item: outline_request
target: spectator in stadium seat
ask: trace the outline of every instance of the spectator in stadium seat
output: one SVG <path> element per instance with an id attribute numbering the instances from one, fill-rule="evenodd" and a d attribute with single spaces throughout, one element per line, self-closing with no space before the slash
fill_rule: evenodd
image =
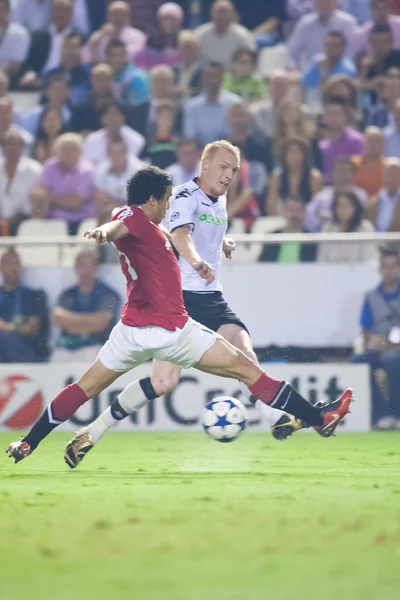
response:
<path id="1" fill-rule="evenodd" d="M 393 111 L 394 115 L 394 123 L 385 128 L 384 132 L 385 142 L 385 151 L 384 149 L 385 156 L 390 157 L 394 156 L 400 158 L 400 98 L 395 102 Z"/>
<path id="2" fill-rule="evenodd" d="M 227 196 L 227 211 L 228 219 L 239 218 L 243 220 L 248 231 L 260 213 L 257 201 L 252 190 L 250 179 L 250 165 L 243 153 L 242 154 L 239 171 L 234 181 L 230 187 Z"/>
<path id="3" fill-rule="evenodd" d="M 332 206 L 332 220 L 323 225 L 322 231 L 326 233 L 342 233 L 346 232 L 367 233 L 371 233 L 375 231 L 371 222 L 364 218 L 364 208 L 357 195 L 352 191 L 343 191 L 335 195 Z M 376 260 L 377 256 L 377 249 L 375 244 L 351 242 L 331 243 L 328 242 L 320 244 L 318 252 L 318 261 L 325 263 L 343 263 L 370 262 Z"/>
<path id="4" fill-rule="evenodd" d="M 317 248 L 316 244 L 305 244 L 290 242 L 292 243 L 281 243 L 264 245 L 259 261 L 264 262 L 294 263 L 303 262 L 313 262 L 316 260 Z M 287 197 L 283 204 L 283 215 L 286 220 L 286 226 L 273 232 L 275 233 L 309 233 L 305 226 L 305 206 L 303 202 L 296 198 Z"/>
<path id="5" fill-rule="evenodd" d="M 106 160 L 107 154 L 107 143 L 112 140 L 117 139 L 123 139 L 127 145 L 129 153 L 138 156 L 144 147 L 145 141 L 142 135 L 126 125 L 126 116 L 123 106 L 114 100 L 101 110 L 101 117 L 102 129 L 94 132 L 88 135 L 84 142 L 84 155 L 87 160 L 91 161 L 94 166 Z"/>
<path id="6" fill-rule="evenodd" d="M 0 363 L 33 363 L 45 361 L 48 355 L 47 339 L 49 328 L 49 321 L 46 294 L 41 290 L 34 290 L 21 284 L 22 266 L 19 254 L 10 248 L 2 256 L 0 260 L 0 269 L 3 281 L 0 291 Z"/>
<path id="7" fill-rule="evenodd" d="M 395 120 L 394 115 L 394 107 L 397 100 L 400 96 L 400 68 L 393 68 L 389 69 L 384 81 L 382 93 L 382 97 L 385 104 L 386 112 L 386 119 L 383 123 L 383 126 L 387 126 L 394 123 Z"/>
<path id="8" fill-rule="evenodd" d="M 182 138 L 178 143 L 177 162 L 166 169 L 168 173 L 172 178 L 174 186 L 179 186 L 193 179 L 199 174 L 201 150 L 200 146 L 197 140 L 193 138 Z"/>
<path id="9" fill-rule="evenodd" d="M 161 5 L 157 12 L 157 18 L 159 26 L 159 33 L 148 38 L 145 48 L 136 54 L 136 64 L 144 69 L 148 70 L 157 65 L 165 64 L 172 67 L 181 63 L 181 58 L 178 49 L 178 41 L 179 33 L 182 27 L 184 17 L 184 13 L 181 7 L 177 4 L 173 2 L 166 2 Z"/>
<path id="10" fill-rule="evenodd" d="M 351 15 L 338 9 L 337 6 L 337 0 L 315 0 L 315 10 L 301 18 L 295 27 L 289 39 L 288 44 L 289 62 L 290 66 L 300 66 L 305 58 L 306 62 L 316 54 L 323 50 L 323 44 L 325 35 L 329 32 L 336 31 L 342 33 L 346 40 L 346 54 L 351 57 L 353 55 L 354 43 L 354 39 L 357 24 L 355 18 Z"/>
<path id="11" fill-rule="evenodd" d="M 400 384 L 400 352 L 399 348 L 400 338 L 400 261 L 398 250 L 389 248 L 381 251 L 380 264 L 381 283 L 377 287 L 366 294 L 360 316 L 360 323 L 363 335 L 364 351 L 358 354 L 353 355 L 350 362 L 368 364 L 371 368 L 371 381 L 373 404 L 372 417 L 378 429 L 400 429 L 400 396 L 398 391 Z M 374 376 L 377 369 L 383 369 L 387 379 L 387 394 L 382 389 L 379 390 Z"/>
<path id="12" fill-rule="evenodd" d="M 34 189 L 31 195 L 34 215 L 39 218 L 54 218 L 63 219 L 67 222 L 69 235 L 75 235 L 82 220 L 96 216 L 94 174 L 92 164 L 82 157 L 82 139 L 78 134 L 70 133 L 65 133 L 58 138 L 55 145 L 56 156 L 46 161 L 40 182 L 40 186 Z"/>
<path id="13" fill-rule="evenodd" d="M 61 62 L 62 48 L 63 41 L 66 36 L 73 31 L 72 19 L 73 13 L 73 4 L 72 0 L 54 0 L 52 11 L 52 21 L 49 27 L 45 30 L 38 31 L 32 34 L 32 42 L 30 48 L 28 57 L 23 67 L 24 73 L 19 82 L 20 87 L 26 89 L 39 89 L 41 84 L 41 76 L 60 66 Z"/>
<path id="14" fill-rule="evenodd" d="M 97 253 L 90 251 L 84 251 L 77 256 L 75 266 L 77 285 L 67 289 L 61 295 L 53 311 L 53 319 L 55 324 L 62 329 L 57 341 L 57 346 L 51 358 L 51 362 L 92 362 L 107 339 L 118 318 L 120 306 L 120 299 L 116 292 L 98 278 L 99 259 Z"/>
<path id="15" fill-rule="evenodd" d="M 396 158 L 388 158 L 385 163 L 384 174 L 384 187 L 378 192 L 377 196 L 371 197 L 368 202 L 366 209 L 366 214 L 373 224 L 378 232 L 400 232 L 400 159 Z"/>
<path id="16" fill-rule="evenodd" d="M 281 214 L 282 210 L 282 205 L 286 198 L 297 198 L 305 204 L 309 203 L 314 196 L 322 189 L 322 176 L 319 170 L 312 168 L 310 149 L 307 141 L 302 138 L 290 138 L 286 141 L 282 151 L 282 162 L 281 167 L 277 168 L 272 174 L 269 181 L 268 192 L 266 200 L 266 215 L 271 216 Z"/>
<path id="17" fill-rule="evenodd" d="M 229 140 L 235 145 L 239 146 L 250 163 L 255 161 L 261 163 L 264 167 L 266 174 L 270 174 L 274 167 L 274 160 L 271 141 L 269 138 L 265 137 L 263 133 L 257 126 L 250 110 L 245 103 L 231 105 L 228 115 L 228 120 L 231 130 L 231 134 Z"/>
<path id="18" fill-rule="evenodd" d="M 385 158 L 383 154 L 384 144 L 384 137 L 382 131 L 377 127 L 371 126 L 366 129 L 364 133 L 365 136 L 362 154 L 351 157 L 356 169 L 354 181 L 356 186 L 365 190 L 369 197 L 378 193 L 383 186 L 383 178 Z"/>
<path id="19" fill-rule="evenodd" d="M 34 107 L 31 111 L 26 114 L 22 121 L 24 127 L 32 136 L 36 136 L 37 131 L 42 117 L 43 112 L 47 109 L 51 109 L 55 110 L 61 114 L 63 121 L 64 127 L 68 126 L 72 117 L 71 107 L 69 103 L 70 91 L 64 75 L 60 74 L 52 77 L 49 81 L 44 96 L 44 103 Z"/>
<path id="20" fill-rule="evenodd" d="M 10 87 L 14 90 L 17 86 L 19 72 L 23 63 L 26 59 L 28 55 L 30 43 L 30 35 L 27 29 L 23 26 L 17 23 L 10 22 L 10 12 L 11 4 L 10 0 L 0 0 L 0 29 L 2 33 L 0 40 L 0 67 L 6 71 L 10 78 Z"/>
<path id="21" fill-rule="evenodd" d="M 372 19 L 365 22 L 362 26 L 358 28 L 356 35 L 356 42 L 355 49 L 357 54 L 370 54 L 371 50 L 371 40 L 370 35 L 372 30 L 377 26 L 388 26 L 392 34 L 394 46 L 395 49 L 400 49 L 400 17 L 396 16 L 390 14 L 390 0 L 371 0 L 371 7 Z"/>
<path id="22" fill-rule="evenodd" d="M 126 183 L 130 176 L 145 166 L 143 162 L 135 156 L 128 153 L 128 147 L 124 141 L 121 139 L 108 142 L 107 149 L 107 160 L 96 167 L 95 172 L 96 196 L 97 212 L 101 223 L 107 222 L 110 218 L 112 210 L 126 202 Z"/>
<path id="23" fill-rule="evenodd" d="M 328 103 L 333 99 L 337 99 L 342 100 L 343 104 L 354 111 L 356 111 L 358 107 L 358 90 L 356 82 L 346 74 L 338 74 L 329 77 L 323 84 L 322 89 L 322 101 L 324 105 Z M 351 122 L 355 121 L 355 115 L 350 114 Z"/>
<path id="24" fill-rule="evenodd" d="M 224 69 L 222 65 L 218 63 L 209 63 L 204 69 L 202 79 L 202 93 L 186 101 L 184 108 L 184 135 L 187 137 L 196 137 L 202 145 L 220 139 L 228 137 L 231 133 L 230 127 L 228 121 L 228 111 L 233 104 L 237 104 L 241 102 L 240 97 L 226 90 L 222 90 L 222 86 L 224 73 Z"/>
<path id="25" fill-rule="evenodd" d="M 356 168 L 350 157 L 341 157 L 336 160 L 333 173 L 333 186 L 325 188 L 318 192 L 306 206 L 306 213 L 305 218 L 306 228 L 310 231 L 320 231 L 324 223 L 332 220 L 332 205 L 335 194 L 344 191 L 354 191 L 357 195 L 362 205 L 366 207 L 368 199 L 367 193 L 362 189 L 355 186 L 355 178 Z"/>
<path id="26" fill-rule="evenodd" d="M 324 41 L 324 52 L 314 55 L 307 64 L 301 75 L 301 82 L 304 87 L 309 89 L 320 88 L 326 79 L 334 75 L 340 74 L 344 74 L 350 77 L 355 77 L 357 73 L 357 69 L 353 61 L 349 57 L 345 56 L 346 46 L 346 39 L 341 32 L 332 31 L 326 34 Z"/>
<path id="27" fill-rule="evenodd" d="M 202 67 L 200 60 L 202 48 L 200 41 L 193 31 L 189 30 L 184 30 L 180 32 L 178 39 L 178 45 L 181 62 L 179 65 L 174 66 L 175 82 L 177 87 L 176 91 L 178 95 L 184 98 L 192 97 L 200 93 L 201 89 Z"/>
<path id="28" fill-rule="evenodd" d="M 9 96 L 0 97 L 0 158 L 2 155 L 1 143 L 2 144 L 6 133 L 11 127 L 20 134 L 24 141 L 24 150 L 25 154 L 30 154 L 33 138 L 31 134 L 26 129 L 15 123 L 13 123 L 14 113 L 13 109 L 14 105 L 13 100 Z"/>
<path id="29" fill-rule="evenodd" d="M 176 120 L 176 104 L 172 101 L 165 101 L 156 107 L 156 118 L 154 131 L 150 135 L 147 143 L 141 154 L 141 158 L 147 162 L 160 168 L 164 169 L 170 166 L 176 162 L 177 154 L 177 141 L 173 134 Z"/>
<path id="30" fill-rule="evenodd" d="M 12 23 L 18 23 L 26 28 L 31 33 L 45 29 L 49 27 L 51 19 L 51 12 L 53 0 L 15 0 L 12 6 Z"/>
<path id="31" fill-rule="evenodd" d="M 137 53 L 145 47 L 147 36 L 140 30 L 130 26 L 130 8 L 127 2 L 120 0 L 116 0 L 109 4 L 107 10 L 107 21 L 100 29 L 94 32 L 83 50 L 83 61 L 87 64 L 96 64 L 105 60 L 107 47 L 111 40 L 116 39 L 124 43 L 129 60 L 133 61 Z"/>
<path id="32" fill-rule="evenodd" d="M 63 40 L 61 54 L 61 62 L 60 66 L 49 71 L 45 76 L 43 82 L 44 87 L 47 87 L 47 83 L 54 77 L 60 75 L 64 77 L 68 84 L 70 91 L 69 101 L 73 105 L 87 101 L 90 85 L 90 76 L 89 69 L 81 63 L 82 38 L 81 35 L 75 32 L 70 32 Z"/>
<path id="33" fill-rule="evenodd" d="M 66 131 L 63 121 L 61 112 L 51 108 L 46 108 L 42 114 L 33 147 L 32 154 L 33 158 L 42 164 L 50 158 L 54 156 L 55 152 L 54 146 L 57 139 L 60 135 Z"/>
<path id="34" fill-rule="evenodd" d="M 159 22 L 158 24 L 157 13 L 159 8 L 162 4 L 164 0 L 127 0 L 130 7 L 131 19 L 131 24 L 141 30 L 149 37 L 151 37 L 160 33 Z"/>
<path id="35" fill-rule="evenodd" d="M 255 74 L 255 70 L 257 65 L 257 55 L 255 51 L 245 48 L 241 48 L 234 53 L 232 60 L 231 72 L 225 73 L 223 87 L 228 90 L 238 95 L 244 100 L 249 103 L 264 99 L 267 95 L 267 88 L 264 80 Z"/>
<path id="36" fill-rule="evenodd" d="M 72 111 L 70 127 L 72 131 L 86 134 L 99 129 L 102 127 L 100 113 L 104 107 L 114 100 L 113 81 L 114 77 L 113 70 L 110 65 L 102 63 L 97 65 L 92 69 L 91 78 L 91 90 L 87 101 L 72 107 Z"/>
<path id="37" fill-rule="evenodd" d="M 136 129 L 146 136 L 150 133 L 155 122 L 156 108 L 158 104 L 167 101 L 175 101 L 175 96 L 174 73 L 171 67 L 164 65 L 159 65 L 151 69 L 150 74 L 150 78 L 151 92 L 150 101 L 139 108 L 137 113 L 140 117 L 141 123 L 137 122 Z M 182 127 L 182 110 L 178 104 L 177 111 L 177 116 L 174 134 L 180 135 Z"/>
<path id="38" fill-rule="evenodd" d="M 230 0 L 216 0 L 212 6 L 211 11 L 211 22 L 202 25 L 195 31 L 200 40 L 202 45 L 202 62 L 205 64 L 216 60 L 222 64 L 226 70 L 230 68 L 231 62 L 234 55 L 238 49 L 245 48 L 255 51 L 255 42 L 249 30 L 240 25 L 237 21 L 237 16 L 235 8 L 233 4 Z"/>
<path id="39" fill-rule="evenodd" d="M 331 184 L 332 180 L 332 174 L 335 160 L 340 157 L 361 154 L 364 141 L 364 136 L 354 128 L 348 126 L 349 120 L 348 108 L 341 101 L 333 99 L 324 106 L 324 121 L 326 125 L 326 137 L 318 143 L 322 155 L 323 179 L 325 184 Z"/>
<path id="40" fill-rule="evenodd" d="M 104 24 L 106 17 L 106 5 L 108 4 L 108 0 L 74 0 L 73 23 L 74 27 L 85 37 L 89 35 L 98 29 Z"/>
<path id="41" fill-rule="evenodd" d="M 279 163 L 282 159 L 282 151 L 287 141 L 293 137 L 302 139 L 310 145 L 312 165 L 319 168 L 321 164 L 321 157 L 317 139 L 315 137 L 315 126 L 314 122 L 307 118 L 305 112 L 297 100 L 287 97 L 281 101 L 276 116 L 273 137 L 273 147 L 275 160 Z"/>
<path id="42" fill-rule="evenodd" d="M 270 77 L 269 82 L 269 93 L 270 97 L 253 104 L 250 108 L 258 127 L 264 134 L 267 138 L 272 138 L 274 133 L 274 127 L 278 109 L 281 101 L 288 95 L 290 87 L 290 79 L 287 73 L 283 70 L 275 70 Z"/>
<path id="43" fill-rule="evenodd" d="M 117 100 L 126 105 L 135 106 L 149 101 L 150 97 L 150 91 L 149 76 L 143 69 L 137 68 L 133 62 L 129 61 L 125 46 L 120 40 L 112 40 L 109 44 L 106 51 L 106 57 L 108 64 L 112 67 L 114 75 L 114 93 Z"/>
<path id="44" fill-rule="evenodd" d="M 0 160 L 0 217 L 1 221 L 0 226 L 3 235 L 15 235 L 18 227 L 21 221 L 31 216 L 32 212 L 32 207 L 30 199 L 31 190 L 38 184 L 42 170 L 41 166 L 38 162 L 27 157 L 23 156 L 24 148 L 24 141 L 19 132 L 11 128 L 5 133 L 2 145 L 3 152 L 3 156 Z"/>

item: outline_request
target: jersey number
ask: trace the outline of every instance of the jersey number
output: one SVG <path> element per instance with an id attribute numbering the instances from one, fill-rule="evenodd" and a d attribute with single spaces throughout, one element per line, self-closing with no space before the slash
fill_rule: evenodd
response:
<path id="1" fill-rule="evenodd" d="M 128 256 L 122 252 L 119 251 L 119 255 L 124 261 L 132 280 L 137 280 L 138 278 L 137 274 L 130 262 Z"/>

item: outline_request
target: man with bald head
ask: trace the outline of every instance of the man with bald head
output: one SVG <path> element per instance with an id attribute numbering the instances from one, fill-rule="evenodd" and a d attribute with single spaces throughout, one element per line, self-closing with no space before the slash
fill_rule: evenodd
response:
<path id="1" fill-rule="evenodd" d="M 114 73 L 112 67 L 108 64 L 104 63 L 100 63 L 93 68 L 91 74 L 91 91 L 87 101 L 72 107 L 71 127 L 72 131 L 79 132 L 91 132 L 101 128 L 101 112 L 104 107 L 114 100 Z"/>
<path id="2" fill-rule="evenodd" d="M 394 157 L 386 159 L 384 170 L 384 186 L 377 195 L 369 200 L 366 210 L 366 215 L 373 224 L 378 232 L 400 232 L 400 159 Z"/>
<path id="3" fill-rule="evenodd" d="M 385 159 L 383 154 L 384 146 L 384 136 L 381 129 L 374 126 L 369 126 L 364 133 L 364 140 L 362 154 L 351 157 L 356 169 L 354 180 L 356 186 L 366 191 L 369 196 L 376 195 L 384 184 L 384 171 Z"/>
<path id="4" fill-rule="evenodd" d="M 211 21 L 201 26 L 195 31 L 200 40 L 202 45 L 202 62 L 206 63 L 218 60 L 226 69 L 230 68 L 232 58 L 236 51 L 243 48 L 255 50 L 255 43 L 250 31 L 239 24 L 236 10 L 233 4 L 230 0 L 216 0 L 212 6 L 211 11 Z"/>
<path id="5" fill-rule="evenodd" d="M 231 106 L 228 113 L 228 121 L 231 131 L 230 141 L 241 149 L 244 155 L 249 162 L 254 162 L 261 163 L 268 174 L 274 169 L 274 162 L 271 142 L 257 126 L 253 116 L 245 102 Z"/>
<path id="6" fill-rule="evenodd" d="M 148 37 L 141 31 L 131 26 L 130 21 L 131 17 L 129 4 L 122 0 L 115 0 L 108 5 L 107 12 L 107 19 L 104 25 L 99 29 L 93 33 L 83 51 L 83 59 L 86 64 L 95 64 L 105 60 L 108 44 L 113 40 L 120 40 L 125 46 L 129 61 L 133 61 L 137 53 L 144 48 Z"/>
<path id="7" fill-rule="evenodd" d="M 393 108 L 394 124 L 390 125 L 384 130 L 385 142 L 385 156 L 390 157 L 395 157 L 400 158 L 400 98 L 398 98 L 394 104 Z"/>

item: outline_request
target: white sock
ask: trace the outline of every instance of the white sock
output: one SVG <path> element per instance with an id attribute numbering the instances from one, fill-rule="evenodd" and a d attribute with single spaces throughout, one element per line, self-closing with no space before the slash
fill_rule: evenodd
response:
<path id="1" fill-rule="evenodd" d="M 281 417 L 285 412 L 267 405 L 260 400 L 256 400 L 255 405 L 261 415 L 265 418 L 268 423 L 270 427 L 276 424 Z M 242 382 L 239 382 L 240 388 L 244 396 L 249 400 L 252 394 L 248 387 Z"/>
<path id="2" fill-rule="evenodd" d="M 118 401 L 121 407 L 126 413 L 131 414 L 148 404 L 149 400 L 145 395 L 138 379 L 128 385 L 118 396 Z M 92 436 L 94 443 L 97 443 L 106 432 L 109 429 L 117 424 L 122 419 L 115 419 L 111 412 L 111 406 L 109 406 L 100 416 L 87 427 L 87 430 Z"/>

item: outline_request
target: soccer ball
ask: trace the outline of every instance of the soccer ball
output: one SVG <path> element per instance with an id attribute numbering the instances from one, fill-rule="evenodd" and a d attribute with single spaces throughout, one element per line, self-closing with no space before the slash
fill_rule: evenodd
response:
<path id="1" fill-rule="evenodd" d="M 209 436 L 218 441 L 226 443 L 233 441 L 239 437 L 246 427 L 249 419 L 246 407 L 239 401 L 233 397 L 225 396 L 215 398 L 207 404 L 203 410 L 201 420 L 204 430 Z"/>

